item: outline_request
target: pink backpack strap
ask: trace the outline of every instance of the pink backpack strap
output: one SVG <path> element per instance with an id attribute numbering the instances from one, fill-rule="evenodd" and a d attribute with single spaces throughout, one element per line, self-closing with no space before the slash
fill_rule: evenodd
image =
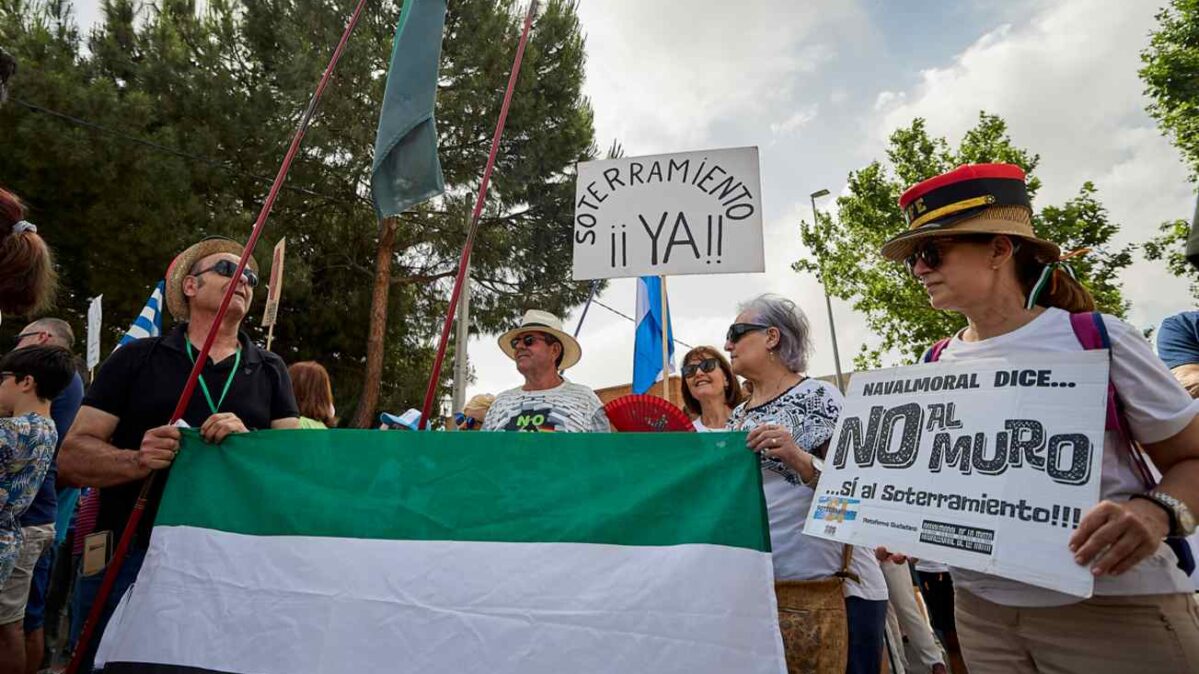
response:
<path id="1" fill-rule="evenodd" d="M 933 344 L 924 354 L 921 359 L 921 362 L 929 363 L 934 362 L 938 362 L 941 355 L 945 348 L 949 345 L 952 340 L 952 337 L 947 337 Z"/>
<path id="2" fill-rule="evenodd" d="M 1077 339 L 1085 350 L 1111 349 L 1110 339 L 1100 312 L 1083 312 L 1071 314 L 1070 319 L 1071 325 Z M 1105 431 L 1116 431 L 1126 435 L 1118 408 L 1115 389 L 1109 377 L 1107 397 L 1107 405 Z"/>
<path id="3" fill-rule="evenodd" d="M 1116 390 L 1109 374 L 1105 430 L 1118 432 L 1128 446 L 1135 464 L 1141 474 L 1142 481 L 1150 488 L 1155 487 L 1155 482 L 1138 446 L 1134 441 L 1123 420 L 1124 416 L 1118 399 Z M 1076 337 L 1085 350 L 1108 349 L 1110 359 L 1111 341 L 1101 314 L 1097 311 L 1071 314 L 1070 321 Z"/>

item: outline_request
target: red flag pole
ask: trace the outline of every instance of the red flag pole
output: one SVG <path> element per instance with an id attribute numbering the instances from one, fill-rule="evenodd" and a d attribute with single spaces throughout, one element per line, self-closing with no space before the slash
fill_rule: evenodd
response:
<path id="1" fill-rule="evenodd" d="M 510 104 L 518 77 L 529 33 L 539 1 L 533 0 L 528 8 L 498 120 L 493 137 L 489 155 L 482 178 L 467 237 L 461 255 L 454 285 L 440 338 L 437 352 L 423 402 L 419 429 L 426 429 L 436 392 L 451 330 L 479 223 Z"/>
<path id="2" fill-rule="evenodd" d="M 288 149 L 243 250 L 233 279 L 240 279 L 265 226 L 268 217 L 314 115 L 317 106 L 366 4 L 366 0 L 359 0 L 310 100 L 300 119 Z M 153 472 L 143 480 L 139 494 L 115 551 L 105 570 L 105 574 L 82 630 L 72 658 L 64 674 L 77 674 L 107 600 L 145 510 L 147 497 L 159 473 Z M 207 360 L 218 331 L 216 327 L 222 322 L 238 285 L 236 281 L 229 284 L 209 331 L 170 419 L 172 425 L 183 416 L 194 393 L 198 379 Z"/>

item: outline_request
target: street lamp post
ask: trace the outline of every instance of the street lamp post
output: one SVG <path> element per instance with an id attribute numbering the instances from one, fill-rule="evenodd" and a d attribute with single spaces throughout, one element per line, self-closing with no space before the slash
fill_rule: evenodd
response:
<path id="1" fill-rule="evenodd" d="M 836 335 L 834 318 L 822 258 L 819 262 L 821 282 L 824 292 L 829 323 L 838 389 L 841 393 L 845 392 L 842 370 L 840 362 L 838 345 Z M 826 189 L 822 189 L 810 195 L 814 226 L 818 226 L 818 213 L 816 207 L 815 200 L 831 193 Z"/>

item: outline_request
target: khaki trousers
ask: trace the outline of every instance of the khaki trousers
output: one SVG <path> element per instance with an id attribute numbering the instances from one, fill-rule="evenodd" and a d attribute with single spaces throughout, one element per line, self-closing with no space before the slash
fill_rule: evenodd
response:
<path id="1" fill-rule="evenodd" d="M 1199 672 L 1199 604 L 1193 594 L 1178 594 L 1095 597 L 1069 606 L 1024 608 L 1004 606 L 988 601 L 959 588 L 956 592 L 955 614 L 960 642 L 970 674 L 1107 674 L 1144 673 L 1165 674 Z"/>

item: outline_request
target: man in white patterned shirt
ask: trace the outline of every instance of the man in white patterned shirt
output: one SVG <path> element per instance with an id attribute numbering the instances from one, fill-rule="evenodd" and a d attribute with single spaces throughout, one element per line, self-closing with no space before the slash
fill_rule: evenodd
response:
<path id="1" fill-rule="evenodd" d="M 501 335 L 499 339 L 500 348 L 513 360 L 525 381 L 523 385 L 500 393 L 488 411 L 482 426 L 483 431 L 571 432 L 608 432 L 610 427 L 600 400 L 590 388 L 567 381 L 560 373 L 577 363 L 581 357 L 581 348 L 573 337 L 562 330 L 561 321 L 550 312 L 530 309 L 524 316 L 520 326 Z"/>

